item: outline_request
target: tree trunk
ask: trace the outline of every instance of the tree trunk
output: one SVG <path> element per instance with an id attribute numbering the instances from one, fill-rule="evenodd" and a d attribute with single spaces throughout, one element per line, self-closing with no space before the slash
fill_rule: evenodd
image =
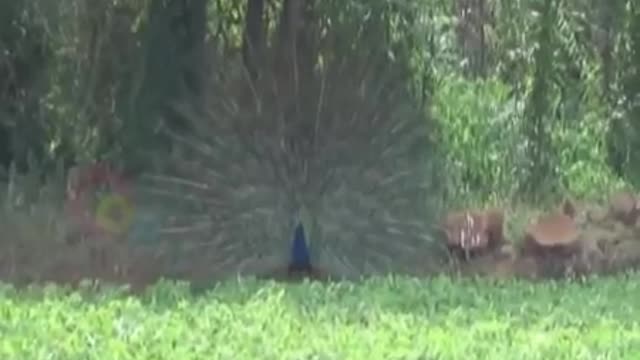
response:
<path id="1" fill-rule="evenodd" d="M 247 0 L 246 16 L 242 50 L 243 52 L 243 61 L 252 81 L 255 81 L 260 75 L 264 53 L 264 38 L 264 0 Z"/>
<path id="2" fill-rule="evenodd" d="M 188 87 L 197 94 L 202 93 L 207 76 L 202 72 L 206 72 L 205 45 L 207 30 L 207 0 L 183 0 L 183 21 L 185 32 L 184 46 L 183 51 L 187 58 L 186 64 L 184 64 L 185 78 Z"/>

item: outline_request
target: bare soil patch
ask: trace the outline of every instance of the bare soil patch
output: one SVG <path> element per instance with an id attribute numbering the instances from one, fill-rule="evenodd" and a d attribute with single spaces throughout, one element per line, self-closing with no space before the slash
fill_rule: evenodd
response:
<path id="1" fill-rule="evenodd" d="M 640 262 L 640 197 L 631 193 L 616 193 L 606 204 L 586 204 L 568 200 L 558 205 L 556 209 L 530 219 L 517 238 L 508 239 L 505 233 L 505 220 L 512 215 L 497 207 L 485 209 L 461 209 L 443 216 L 443 241 L 449 249 L 452 262 L 441 272 L 504 278 L 544 279 L 549 278 L 568 278 L 593 274 L 610 274 L 636 268 Z M 97 279 L 105 282 L 130 285 L 133 290 L 140 290 L 162 278 L 185 280 L 197 284 L 205 284 L 217 280 L 212 263 L 215 249 L 197 248 L 178 253 L 168 244 L 143 245 L 130 243 L 123 235 L 86 233 L 69 214 L 64 214 L 62 224 L 38 214 L 29 214 L 23 220 L 18 217 L 1 221 L 4 241 L 0 242 L 0 280 L 20 285 L 47 282 L 76 285 L 83 279 Z M 291 272 L 284 263 L 268 267 L 254 275 L 281 281 L 296 281 L 307 278 L 320 281 L 330 280 L 330 274 L 322 269 Z M 42 235 L 50 237 L 51 241 L 43 241 Z"/>

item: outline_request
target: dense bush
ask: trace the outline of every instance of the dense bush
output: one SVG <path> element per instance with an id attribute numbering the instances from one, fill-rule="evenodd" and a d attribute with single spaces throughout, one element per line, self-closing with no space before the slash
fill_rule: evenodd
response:
<path id="1" fill-rule="evenodd" d="M 499 79 L 469 80 L 454 75 L 442 78 L 436 91 L 433 106 L 434 116 L 440 121 L 442 146 L 447 149 L 446 153 L 452 194 L 457 198 L 471 196 L 475 202 L 517 197 L 522 184 L 526 181 L 526 156 L 524 128 L 524 104 L 513 95 L 513 88 Z M 562 118 L 551 127 L 551 146 L 547 151 L 552 155 L 558 176 L 557 180 L 564 190 L 574 195 L 592 197 L 623 186 L 623 182 L 616 176 L 607 163 L 607 145 L 603 136 L 608 131 L 607 124 L 601 120 L 605 115 L 606 107 L 594 96 L 584 97 L 587 101 L 571 119 Z"/>
<path id="2" fill-rule="evenodd" d="M 518 188 L 524 155 L 522 147 L 521 123 L 522 105 L 510 96 L 511 90 L 509 86 L 498 80 L 482 80 L 470 81 L 455 75 L 443 78 L 436 90 L 433 105 L 434 116 L 441 122 L 441 145 L 446 148 L 448 169 L 451 173 L 451 190 L 455 197 L 473 194 L 484 196 L 510 197 Z"/>

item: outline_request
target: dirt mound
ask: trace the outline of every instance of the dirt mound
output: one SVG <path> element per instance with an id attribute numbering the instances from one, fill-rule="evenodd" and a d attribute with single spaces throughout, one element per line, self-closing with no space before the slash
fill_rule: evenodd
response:
<path id="1" fill-rule="evenodd" d="M 624 191 L 616 193 L 612 196 L 609 202 L 609 212 L 612 218 L 617 220 L 628 226 L 635 226 L 640 214 L 640 199 L 633 193 Z"/>
<path id="2" fill-rule="evenodd" d="M 587 220 L 582 224 L 583 262 L 590 266 L 592 270 L 598 270 L 604 272 L 615 272 L 637 267 L 640 263 L 640 199 L 637 195 L 627 192 L 612 195 L 606 207 L 595 205 L 587 210 Z"/>
<path id="3" fill-rule="evenodd" d="M 577 204 L 566 199 L 556 210 L 543 214 L 529 224 L 523 231 L 521 244 L 518 248 L 507 245 L 499 247 L 489 247 L 490 241 L 476 242 L 476 250 L 462 268 L 462 273 L 507 277 L 550 278 L 571 277 L 592 274 L 606 274 L 637 268 L 640 263 L 640 196 L 627 192 L 614 194 L 606 204 Z M 455 251 L 463 247 L 461 238 L 465 235 L 474 233 L 489 239 L 486 220 L 475 211 L 460 211 L 447 216 L 447 243 L 454 256 L 459 256 Z M 500 233 L 502 233 L 502 224 L 500 223 Z"/>

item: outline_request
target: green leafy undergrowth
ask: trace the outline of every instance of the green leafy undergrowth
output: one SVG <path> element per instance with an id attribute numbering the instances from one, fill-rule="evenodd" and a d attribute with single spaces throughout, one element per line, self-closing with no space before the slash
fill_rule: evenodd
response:
<path id="1" fill-rule="evenodd" d="M 182 360 L 197 359 L 447 359 L 640 359 L 640 284 L 631 274 L 616 278 L 596 279 L 581 283 L 557 282 L 535 283 L 438 278 L 427 280 L 388 278 L 356 283 L 319 284 L 313 283 L 287 285 L 249 280 L 231 282 L 195 295 L 185 284 L 161 283 L 139 297 L 127 296 L 115 290 L 96 290 L 89 287 L 74 291 L 51 287 L 32 288 L 20 290 L 4 286 L 0 291 L 0 358 L 10 360 L 73 359 L 178 359 Z"/>

